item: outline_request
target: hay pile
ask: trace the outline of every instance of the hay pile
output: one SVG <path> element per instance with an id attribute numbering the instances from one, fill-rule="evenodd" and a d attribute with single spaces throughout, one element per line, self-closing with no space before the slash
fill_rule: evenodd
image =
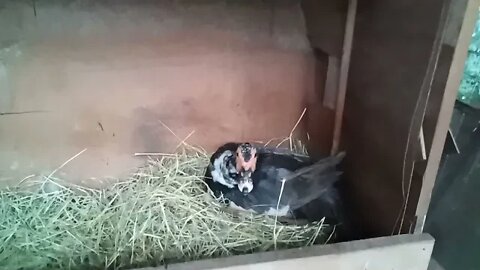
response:
<path id="1" fill-rule="evenodd" d="M 319 223 L 306 226 L 286 226 L 276 223 L 274 219 L 248 214 L 239 216 L 226 211 L 205 193 L 205 186 L 201 179 L 209 157 L 201 151 L 183 151 L 179 154 L 152 160 L 130 179 L 119 183 L 106 190 L 95 190 L 61 185 L 58 179 L 44 178 L 34 191 L 16 190 L 0 190 L 0 269 L 125 269 L 223 256 L 271 250 L 275 248 L 299 247 L 325 242 L 328 237 L 325 224 Z"/>

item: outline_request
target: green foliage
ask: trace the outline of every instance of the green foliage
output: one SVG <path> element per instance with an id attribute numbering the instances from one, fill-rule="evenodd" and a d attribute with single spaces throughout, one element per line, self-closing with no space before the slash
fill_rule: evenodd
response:
<path id="1" fill-rule="evenodd" d="M 464 103 L 477 108 L 480 108 L 480 16 L 476 23 L 475 29 L 473 34 L 471 43 L 469 47 L 467 60 L 465 64 L 464 75 L 460 87 L 457 99 Z"/>

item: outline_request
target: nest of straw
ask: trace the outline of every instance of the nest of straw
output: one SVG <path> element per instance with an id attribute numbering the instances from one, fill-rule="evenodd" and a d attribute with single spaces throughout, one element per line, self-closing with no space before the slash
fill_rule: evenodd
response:
<path id="1" fill-rule="evenodd" d="M 302 226 L 280 224 L 273 218 L 251 214 L 237 214 L 227 211 L 206 192 L 206 187 L 202 180 L 209 155 L 200 151 L 183 151 L 177 154 L 149 160 L 148 164 L 129 179 L 104 190 L 98 190 L 62 185 L 59 179 L 45 177 L 34 190 L 12 189 L 0 191 L 0 269 L 125 269 L 202 259 L 318 244 L 328 242 L 327 226 L 320 222 Z"/>

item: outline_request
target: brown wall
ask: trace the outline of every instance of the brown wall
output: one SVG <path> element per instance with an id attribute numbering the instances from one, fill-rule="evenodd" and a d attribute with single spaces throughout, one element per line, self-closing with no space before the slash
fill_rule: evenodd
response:
<path id="1" fill-rule="evenodd" d="M 301 0 L 302 8 L 304 14 L 307 31 L 307 35 L 313 48 L 320 49 L 327 54 L 341 59 L 342 54 L 344 35 L 348 5 L 348 0 Z"/>
<path id="2" fill-rule="evenodd" d="M 450 2 L 433 0 L 421 1 L 408 0 L 404 1 L 384 0 L 382 1 L 359 1 L 351 60 L 345 108 L 344 127 L 344 145 L 348 150 L 347 175 L 350 204 L 355 212 L 366 236 L 389 235 L 393 233 L 404 233 L 415 227 L 415 212 L 420 178 L 415 178 L 412 184 L 412 174 L 418 151 L 420 130 L 441 45 L 441 37 L 446 16 L 444 4 Z"/>
<path id="3" fill-rule="evenodd" d="M 248 4 L 229 1 L 213 1 L 156 1 L 118 1 L 108 6 L 89 1 L 65 1 L 54 3 L 40 3 L 7 1 L 0 8 L 0 112 L 11 112 L 41 110 L 45 112 L 17 115 L 0 115 L 0 183 L 16 182 L 29 174 L 46 174 L 84 148 L 89 149 L 68 165 L 59 175 L 72 181 L 125 175 L 143 160 L 131 157 L 134 152 L 172 151 L 179 141 L 159 123 L 163 122 L 182 138 L 195 131 L 189 142 L 202 145 L 209 150 L 228 140 L 266 140 L 287 135 L 310 98 L 308 105 L 315 107 L 321 90 L 325 65 L 315 60 L 309 46 L 299 1 L 280 1 L 275 2 L 252 1 Z M 322 119 L 326 114 L 320 111 L 309 115 L 310 126 L 322 130 Z M 323 140 L 329 140 L 329 136 L 322 136 Z"/>

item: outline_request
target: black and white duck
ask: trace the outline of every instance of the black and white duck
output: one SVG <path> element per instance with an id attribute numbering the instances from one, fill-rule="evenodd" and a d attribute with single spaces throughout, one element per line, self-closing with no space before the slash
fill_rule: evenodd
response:
<path id="1" fill-rule="evenodd" d="M 248 143 L 235 143 L 231 142 L 225 144 L 218 148 L 214 154 L 210 157 L 210 161 L 206 171 L 205 179 L 209 186 L 216 195 L 220 195 L 216 191 L 222 188 L 231 189 L 237 189 L 244 193 L 249 193 L 253 188 L 253 184 L 251 175 L 255 169 L 257 153 L 255 147 Z M 241 179 L 244 181 L 239 181 Z"/>
<path id="2" fill-rule="evenodd" d="M 344 153 L 314 161 L 307 156 L 299 155 L 287 150 L 262 147 L 256 147 L 249 143 L 227 143 L 219 148 L 212 156 L 205 175 L 205 180 L 214 196 L 223 199 L 230 207 L 234 209 L 287 218 L 299 218 L 302 214 L 302 207 L 315 200 L 324 216 L 330 216 L 336 219 L 336 203 L 339 199 L 335 184 L 339 179 L 341 174 L 337 167 L 344 157 Z"/>

